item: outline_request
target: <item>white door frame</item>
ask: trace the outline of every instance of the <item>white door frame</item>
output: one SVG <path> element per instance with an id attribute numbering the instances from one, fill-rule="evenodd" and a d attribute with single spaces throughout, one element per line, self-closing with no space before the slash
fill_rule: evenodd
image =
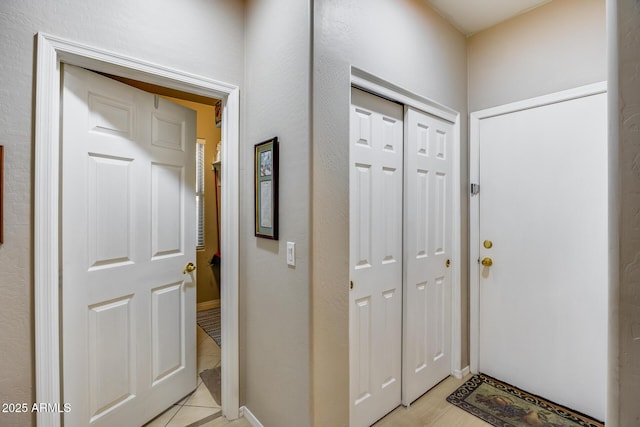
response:
<path id="1" fill-rule="evenodd" d="M 60 273 L 59 269 L 61 238 L 59 231 L 60 187 L 59 175 L 61 76 L 61 62 L 203 96 L 222 99 L 224 103 L 222 127 L 222 160 L 225 165 L 222 171 L 221 250 L 225 255 L 222 259 L 223 282 L 221 299 L 222 307 L 222 338 L 225 344 L 221 351 L 222 365 L 222 412 L 229 419 L 239 418 L 238 282 L 239 264 L 239 87 L 198 76 L 39 32 L 37 36 L 37 58 L 35 130 L 34 289 L 35 308 L 36 402 L 61 403 L 61 389 L 60 354 L 61 346 L 59 301 Z M 37 412 L 38 426 L 60 426 L 62 416 L 56 412 Z"/>
<path id="2" fill-rule="evenodd" d="M 355 67 L 351 67 L 351 85 L 379 96 L 420 110 L 452 123 L 454 131 L 453 138 L 453 175 L 452 179 L 453 187 L 452 211 L 453 215 L 451 266 L 451 282 L 452 286 L 451 305 L 451 374 L 458 378 L 462 378 L 468 369 L 461 366 L 462 333 L 461 322 L 461 240 L 460 173 L 460 113 L 431 99 L 418 95 Z M 407 285 L 403 282 L 403 287 Z"/>
<path id="3" fill-rule="evenodd" d="M 607 82 L 600 82 L 563 91 L 474 112 L 470 113 L 470 164 L 470 183 L 479 183 L 480 173 L 479 169 L 480 153 L 480 121 L 488 118 L 575 99 L 607 92 Z M 479 199 L 478 195 L 470 194 L 470 255 L 469 259 L 470 285 L 470 368 L 472 373 L 478 373 L 479 365 L 479 345 L 480 327 L 479 323 L 480 303 L 480 270 L 478 265 L 480 254 L 480 237 L 479 233 L 480 221 L 479 215 L 480 211 Z"/>

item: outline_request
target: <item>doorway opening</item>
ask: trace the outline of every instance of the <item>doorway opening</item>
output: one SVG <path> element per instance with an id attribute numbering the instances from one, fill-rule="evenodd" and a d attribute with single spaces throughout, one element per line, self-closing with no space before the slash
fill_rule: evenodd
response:
<path id="1" fill-rule="evenodd" d="M 196 390 L 178 411 L 175 416 L 190 409 L 190 405 L 215 409 L 211 412 L 217 412 L 216 407 L 221 405 L 221 373 L 223 368 L 221 358 L 221 282 L 220 218 L 221 168 L 221 123 L 216 117 L 216 110 L 219 110 L 220 100 L 210 99 L 203 103 L 180 97 L 167 97 L 171 101 L 195 110 L 197 115 L 196 177 L 197 243 L 196 258 L 198 267 L 197 272 L 196 318 L 197 328 L 197 371 L 199 384 Z M 212 416 L 208 413 L 193 415 L 193 422 Z"/>
<path id="2" fill-rule="evenodd" d="M 221 252 L 226 255 L 221 261 L 223 271 L 221 301 L 224 308 L 222 312 L 222 338 L 225 343 L 220 355 L 224 366 L 222 373 L 222 412 L 229 420 L 239 417 L 238 296 L 238 254 L 239 220 L 238 216 L 239 196 L 239 92 L 236 86 L 164 67 L 45 34 L 37 35 L 38 48 L 36 92 L 35 161 L 34 263 L 36 350 L 36 401 L 61 402 L 60 349 L 61 351 L 59 282 L 61 276 L 59 267 L 61 235 L 59 228 L 60 208 L 60 164 L 59 160 L 60 140 L 60 96 L 62 63 L 79 66 L 97 72 L 136 80 L 192 95 L 222 100 L 221 138 L 223 147 L 221 158 L 226 167 L 222 170 L 221 213 Z M 38 425 L 61 425 L 61 414 L 41 412 L 37 414 Z"/>
<path id="3" fill-rule="evenodd" d="M 196 112 L 196 155 L 193 160 L 196 164 L 196 186 L 195 190 L 196 204 L 196 279 L 196 370 L 198 377 L 198 387 L 188 398 L 181 400 L 182 405 L 175 405 L 157 417 L 175 416 L 196 421 L 215 415 L 221 406 L 221 375 L 222 371 L 221 350 L 221 251 L 220 233 L 222 152 L 221 117 L 221 106 L 222 100 L 193 94 L 118 76 L 108 75 L 112 79 L 153 94 L 190 109 Z M 192 407 L 209 408 L 210 414 L 202 410 L 197 414 L 187 414 Z"/>

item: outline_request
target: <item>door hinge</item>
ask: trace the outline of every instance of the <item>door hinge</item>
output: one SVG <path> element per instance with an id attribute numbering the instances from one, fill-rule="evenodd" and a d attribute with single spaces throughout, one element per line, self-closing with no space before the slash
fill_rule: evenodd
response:
<path id="1" fill-rule="evenodd" d="M 476 183 L 471 183 L 470 186 L 470 193 L 471 195 L 475 195 L 479 194 L 480 190 L 480 185 Z"/>

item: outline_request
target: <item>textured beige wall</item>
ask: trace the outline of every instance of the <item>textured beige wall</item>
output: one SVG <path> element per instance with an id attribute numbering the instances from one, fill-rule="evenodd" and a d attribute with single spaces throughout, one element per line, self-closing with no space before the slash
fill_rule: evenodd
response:
<path id="1" fill-rule="evenodd" d="M 5 145 L 5 241 L 0 250 L 0 402 L 34 402 L 35 396 L 33 282 L 33 113 L 34 109 L 35 33 L 45 32 L 206 77 L 242 85 L 244 56 L 243 35 L 243 2 L 219 0 L 184 4 L 166 0 L 91 2 L 80 0 L 41 1 L 3 0 L 0 4 L 0 55 L 3 59 L 0 64 L 0 145 Z M 35 423 L 33 415 L 0 413 L 0 425 L 21 427 Z"/>
<path id="2" fill-rule="evenodd" d="M 242 113 L 240 190 L 241 194 L 240 278 L 241 360 L 241 400 L 265 426 L 303 427 L 311 424 L 310 327 L 311 312 L 309 275 L 310 199 L 310 57 L 311 53 L 310 26 L 310 0 L 248 0 L 246 4 L 245 84 L 241 99 Z M 254 145 L 274 137 L 278 137 L 280 145 L 279 204 L 279 241 L 254 237 Z M 288 267 L 286 261 L 286 241 L 296 242 L 296 267 Z"/>
<path id="3" fill-rule="evenodd" d="M 612 247 L 612 253 L 617 262 L 613 267 L 612 278 L 619 280 L 612 290 L 611 297 L 613 335 L 612 358 L 610 366 L 610 407 L 608 423 L 612 419 L 612 425 L 640 427 L 640 406 L 637 401 L 640 393 L 640 176 L 640 3 L 635 0 L 619 0 L 610 5 L 612 29 L 617 27 L 617 35 L 612 42 L 612 90 L 616 96 L 612 98 L 611 113 L 612 119 L 611 140 L 612 166 L 611 183 L 614 190 L 612 197 L 612 208 L 620 222 L 612 232 L 618 238 L 613 241 L 618 244 Z M 617 14 L 614 8 L 617 2 Z"/>
<path id="4" fill-rule="evenodd" d="M 313 131 L 312 255 L 313 356 L 313 425 L 318 426 L 347 426 L 349 419 L 349 294 L 349 276 L 348 149 L 350 86 L 350 66 L 355 66 L 420 95 L 433 99 L 460 112 L 462 118 L 461 183 L 467 182 L 467 144 L 466 41 L 464 36 L 420 0 L 323 0 L 315 3 L 314 16 Z M 467 211 L 467 191 L 465 183 L 462 193 L 462 210 Z M 463 299 L 467 298 L 466 266 L 463 266 Z M 462 236 L 467 236 L 467 220 L 463 215 Z M 463 260 L 467 257 L 465 244 L 463 250 Z M 464 316 L 463 325 L 469 324 Z"/>
<path id="5" fill-rule="evenodd" d="M 607 76 L 605 8 L 605 0 L 555 0 L 529 12 L 474 35 L 468 38 L 469 112 L 606 80 Z"/>
<path id="6" fill-rule="evenodd" d="M 620 233 L 621 229 L 620 220 L 620 195 L 619 162 L 620 154 L 619 131 L 620 127 L 619 104 L 619 66 L 618 45 L 619 37 L 617 0 L 607 0 L 608 82 L 608 109 L 609 131 L 608 137 L 609 177 L 608 183 L 609 199 L 609 290 L 608 361 L 607 408 L 606 421 L 608 425 L 617 426 L 620 420 L 620 387 L 619 378 L 620 374 L 619 359 L 619 329 L 620 321 L 619 317 L 620 285 Z"/>

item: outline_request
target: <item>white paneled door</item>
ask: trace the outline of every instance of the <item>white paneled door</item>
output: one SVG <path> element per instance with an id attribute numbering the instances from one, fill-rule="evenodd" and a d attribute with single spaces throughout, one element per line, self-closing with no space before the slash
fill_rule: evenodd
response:
<path id="1" fill-rule="evenodd" d="M 407 107 L 405 118 L 406 139 L 405 162 L 404 260 L 405 264 L 404 315 L 403 390 L 402 397 L 403 404 L 408 405 L 451 373 L 451 287 L 452 191 L 453 126 L 450 122 Z"/>
<path id="2" fill-rule="evenodd" d="M 183 271 L 187 263 L 195 261 L 195 112 L 152 95 L 79 68 L 64 65 L 62 139 L 62 286 L 63 398 L 72 410 L 64 416 L 65 425 L 118 426 L 141 425 L 193 390 L 196 385 L 195 344 L 195 275 Z"/>
<path id="3" fill-rule="evenodd" d="M 351 281 L 350 300 L 350 406 L 352 427 L 369 426 L 401 403 L 402 261 L 403 121 L 403 108 L 399 105 L 352 88 L 350 139 L 350 275 Z"/>
<path id="4" fill-rule="evenodd" d="M 477 244 L 479 248 L 479 370 L 497 378 L 602 420 L 606 411 L 608 252 L 607 227 L 607 122 L 606 93 L 601 93 L 490 116 L 479 120 L 479 228 Z"/>

